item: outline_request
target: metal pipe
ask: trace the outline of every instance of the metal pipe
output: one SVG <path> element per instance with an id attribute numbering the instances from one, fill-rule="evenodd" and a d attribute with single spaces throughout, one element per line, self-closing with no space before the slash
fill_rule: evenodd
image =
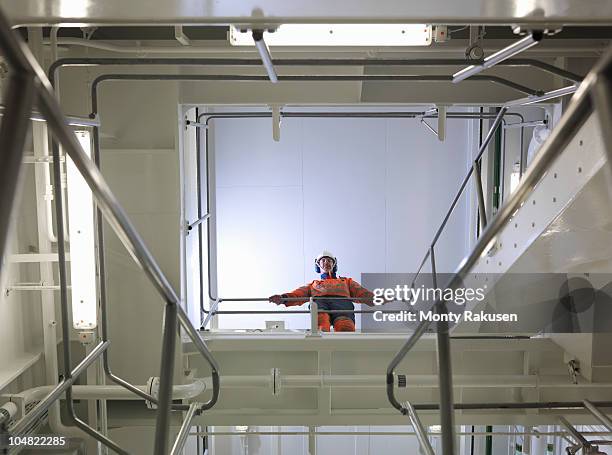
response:
<path id="1" fill-rule="evenodd" d="M 82 372 L 86 369 L 100 356 L 102 352 L 108 348 L 109 342 L 102 342 L 72 370 L 70 372 L 70 376 L 65 378 L 58 384 L 29 412 L 11 428 L 11 432 L 16 435 L 20 435 L 36 420 L 43 416 L 49 407 L 67 391 Z"/>
<path id="2" fill-rule="evenodd" d="M 605 426 L 608 431 L 612 432 L 612 420 L 607 415 L 602 412 L 596 407 L 588 400 L 583 400 L 584 405 L 585 409 L 591 413 L 603 426 Z"/>
<path id="3" fill-rule="evenodd" d="M 535 121 L 521 122 L 505 124 L 503 127 L 504 129 L 521 128 L 531 127 L 542 126 L 546 126 L 547 124 L 546 120 L 537 120 Z"/>
<path id="4" fill-rule="evenodd" d="M 11 75 L 6 92 L 4 94 L 7 100 L 7 106 L 11 110 L 5 117 L 0 126 L 0 145 L 2 149 L 0 156 L 0 180 L 1 184 L 0 197 L 0 277 L 3 269 L 4 259 L 9 239 L 9 232 L 14 219 L 12 213 L 21 180 L 23 149 L 29 128 L 28 116 L 31 110 L 34 98 L 35 88 L 33 75 L 29 72 L 21 71 Z"/>
<path id="5" fill-rule="evenodd" d="M 437 350 L 439 385 L 441 433 L 443 455 L 454 455 L 455 438 L 453 396 L 452 371 L 451 361 L 450 342 L 448 324 L 444 319 L 436 323 L 437 335 Z M 430 249 L 430 255 L 433 285 L 434 289 L 438 287 L 434 244 Z M 448 312 L 444 301 L 436 302 L 435 309 L 437 314 L 447 314 Z"/>
<path id="6" fill-rule="evenodd" d="M 210 218 L 211 215 L 207 213 L 199 218 L 199 219 L 193 222 L 192 224 L 188 225 L 187 230 L 190 231 L 195 227 L 196 227 L 209 218 Z"/>
<path id="7" fill-rule="evenodd" d="M 99 280 L 99 292 L 101 329 L 100 334 L 103 341 L 109 340 L 108 314 L 108 309 L 106 293 L 106 272 L 105 249 L 105 240 L 103 224 L 103 212 L 97 205 L 95 217 L 97 246 L 97 260 Z M 103 355 L 102 360 L 103 369 L 106 376 L 113 382 L 132 392 L 136 395 L 156 405 L 158 404 L 158 400 L 141 389 L 120 377 L 114 374 L 110 365 L 109 354 L 106 350 Z M 99 131 L 99 127 L 95 126 L 92 131 L 93 161 L 97 168 L 101 170 L 101 161 Z M 97 93 L 92 93 L 92 110 L 97 113 Z M 171 406 L 178 410 L 188 409 L 188 405 L 174 404 Z"/>
<path id="8" fill-rule="evenodd" d="M 576 440 L 583 448 L 591 446 L 590 445 L 589 441 L 568 421 L 562 416 L 559 416 L 559 420 L 561 424 L 565 427 L 569 434 L 571 434 Z"/>
<path id="9" fill-rule="evenodd" d="M 86 126 L 88 127 L 99 126 L 99 120 L 75 116 L 65 116 L 66 120 L 66 124 L 72 126 Z M 37 112 L 30 112 L 29 119 L 33 121 L 46 122 L 45 118 L 41 114 Z M 0 116 L 4 116 L 7 109 L 6 105 L 0 105 Z"/>
<path id="10" fill-rule="evenodd" d="M 543 32 L 539 31 L 534 31 L 527 36 L 505 48 L 504 48 L 484 59 L 482 65 L 471 65 L 461 70 L 453 75 L 453 83 L 457 83 L 475 75 L 486 69 L 490 68 L 501 62 L 510 58 L 536 45 L 543 37 Z"/>
<path id="11" fill-rule="evenodd" d="M 214 314 L 217 314 L 217 309 L 219 305 L 220 301 L 221 300 L 213 300 L 209 311 L 207 313 L 204 309 L 205 314 L 206 312 L 206 317 L 203 323 L 202 322 L 201 330 L 205 329 L 208 325 L 209 322 L 211 321 Z"/>
<path id="12" fill-rule="evenodd" d="M 421 118 L 420 123 L 422 124 L 431 132 L 437 137 L 438 137 L 438 132 L 431 126 L 426 122 L 424 118 Z"/>
<path id="13" fill-rule="evenodd" d="M 72 385 L 74 399 L 82 399 L 86 400 L 93 399 L 126 400 L 137 400 L 132 391 L 122 386 L 112 385 Z M 172 400 L 183 400 L 195 398 L 206 390 L 206 384 L 204 380 L 197 380 L 192 383 L 173 386 Z M 54 387 L 46 385 L 26 390 L 14 395 L 23 398 L 26 405 L 35 401 L 39 401 L 49 393 Z M 147 385 L 138 385 L 137 388 L 143 391 L 147 389 Z M 187 410 L 188 406 L 184 409 Z M 148 400 L 148 398 L 143 399 Z"/>
<path id="14" fill-rule="evenodd" d="M 80 58 L 63 58 L 55 61 L 50 67 L 50 72 L 54 72 L 58 68 L 62 66 L 91 65 L 156 65 L 221 66 L 258 66 L 262 63 L 260 59 L 250 58 L 151 58 L 109 58 L 105 57 L 99 58 L 78 57 Z M 272 59 L 273 65 L 278 66 L 415 66 L 419 67 L 430 66 L 479 65 L 484 61 L 476 61 L 465 59 L 416 58 L 410 59 L 392 59 L 370 58 L 363 59 L 351 58 L 305 59 Z M 533 59 L 520 58 L 502 61 L 496 64 L 507 66 L 531 66 L 574 82 L 579 82 L 583 81 L 583 76 L 568 71 L 541 61 Z M 182 48 L 164 49 L 165 52 L 180 52 L 186 50 Z"/>
<path id="15" fill-rule="evenodd" d="M 484 197 L 482 182 L 480 161 L 476 160 L 473 164 L 473 173 L 475 180 L 479 212 L 480 227 L 482 232 L 486 227 L 487 223 L 486 208 Z"/>
<path id="16" fill-rule="evenodd" d="M 207 362 L 211 368 L 212 388 L 212 396 L 210 400 L 200 406 L 200 411 L 206 410 L 212 408 L 216 403 L 218 399 L 220 391 L 219 368 L 218 364 L 214 358 L 198 332 L 191 323 L 183 308 L 179 305 L 177 305 L 178 317 L 178 321 L 185 330 L 199 352 Z"/>
<path id="17" fill-rule="evenodd" d="M 381 112 L 359 111 L 348 111 L 326 112 L 317 111 L 307 112 L 291 112 L 281 111 L 280 116 L 283 118 L 382 118 L 438 118 L 438 113 L 428 113 L 425 111 L 385 111 Z M 206 128 L 209 126 L 208 120 L 220 119 L 261 118 L 272 118 L 271 112 L 235 112 L 213 113 L 206 112 L 199 115 L 200 118 L 206 117 L 206 123 L 191 121 L 186 121 L 185 125 Z M 497 114 L 465 112 L 460 111 L 446 113 L 447 118 L 463 119 L 496 118 Z M 507 113 L 504 115 L 511 116 L 523 117 L 520 113 Z"/>
<path id="18" fill-rule="evenodd" d="M 539 388 L 543 389 L 562 388 L 575 390 L 580 389 L 612 389 L 612 383 L 594 383 L 568 384 L 566 377 L 560 376 L 546 380 L 537 375 L 453 375 L 453 388 L 517 388 L 526 389 Z M 322 387 L 345 388 L 380 388 L 385 386 L 385 375 L 351 374 L 334 374 L 320 373 L 318 374 L 280 374 L 275 377 L 282 384 L 282 388 L 318 388 Z M 224 388 L 234 388 L 255 387 L 270 388 L 274 380 L 271 375 L 236 376 L 229 376 L 223 375 Z M 406 386 L 401 388 L 414 389 L 438 389 L 438 375 L 402 375 L 406 382 Z M 89 396 L 107 391 L 102 387 L 99 393 L 96 387 L 90 392 L 86 389 L 78 389 L 81 396 Z M 208 389 L 210 385 L 210 379 L 201 379 Z M 115 391 L 112 396 L 128 396 Z M 396 380 L 394 385 L 400 387 Z M 189 394 L 191 398 L 196 394 Z"/>
<path id="19" fill-rule="evenodd" d="M 540 95 L 532 96 L 511 101 L 505 103 L 504 106 L 508 107 L 512 107 L 530 105 L 560 97 L 572 94 L 576 92 L 579 86 L 575 85 L 553 90 Z"/>
<path id="20" fill-rule="evenodd" d="M 446 75 L 369 75 L 324 75 L 286 75 L 277 77 L 278 81 L 299 82 L 307 81 L 318 82 L 342 82 L 377 81 L 381 82 L 390 81 L 423 82 L 450 82 L 452 78 Z M 93 83 L 98 83 L 105 80 L 145 80 L 202 81 L 218 80 L 223 81 L 269 81 L 268 76 L 258 75 L 207 74 L 194 75 L 184 74 L 107 74 L 96 77 Z M 473 76 L 470 81 L 487 81 L 508 87 L 528 95 L 538 96 L 541 92 L 497 76 Z"/>
<path id="21" fill-rule="evenodd" d="M 180 455 L 183 449 L 190 431 L 193 418 L 196 416 L 199 407 L 198 403 L 192 403 L 189 408 L 183 420 L 182 425 L 176 438 L 170 453 L 172 455 Z"/>
<path id="22" fill-rule="evenodd" d="M 159 380 L 158 403 L 155 430 L 155 434 L 154 455 L 166 455 L 168 447 L 170 424 L 170 415 L 172 400 L 172 390 L 174 371 L 177 328 L 177 304 L 173 302 L 166 302 L 163 327 L 162 349 Z"/>
<path id="23" fill-rule="evenodd" d="M 394 407 L 405 415 L 407 411 L 395 397 L 394 390 L 394 385 L 395 381 L 394 370 L 412 348 L 425 332 L 428 328 L 430 324 L 428 321 L 422 321 L 417 327 L 406 343 L 394 357 L 387 368 L 386 375 L 386 383 L 387 397 L 392 406 Z"/>
<path id="24" fill-rule="evenodd" d="M 215 314 L 311 314 L 311 310 L 269 310 L 271 311 L 263 310 L 220 310 L 212 312 Z M 328 310 L 318 309 L 318 313 L 339 314 L 361 314 L 384 313 L 398 314 L 408 310 L 382 310 L 384 309 L 376 310 Z"/>
<path id="25" fill-rule="evenodd" d="M 253 30 L 252 35 L 255 45 L 260 56 L 264 67 L 268 75 L 270 82 L 274 83 L 278 83 L 278 77 L 275 70 L 270 51 L 263 37 L 263 30 Z"/>
<path id="26" fill-rule="evenodd" d="M 421 448 L 423 452 L 427 455 L 435 455 L 435 453 L 428 438 L 427 433 L 413 407 L 410 402 L 406 401 L 404 405 L 405 409 L 407 410 L 407 414 L 414 429 Z"/>
<path id="27" fill-rule="evenodd" d="M 535 436 L 565 436 L 569 433 L 565 431 L 551 431 L 547 432 L 531 431 L 515 431 L 511 432 L 505 431 L 494 431 L 490 432 L 484 431 L 464 431 L 456 432 L 457 436 L 489 436 L 512 436 L 516 435 Z M 357 436 L 366 436 L 370 435 L 377 436 L 417 436 L 416 432 L 408 431 L 403 432 L 401 431 L 318 431 L 316 436 L 336 436 L 340 435 Z M 271 435 L 294 436 L 307 436 L 311 432 L 301 431 L 253 431 L 249 430 L 248 435 Z M 241 432 L 223 431 L 200 431 L 189 434 L 192 436 L 234 436 L 242 434 Z M 606 436 L 611 434 L 608 432 L 582 432 L 583 435 L 594 436 Z M 439 433 L 430 431 L 425 434 L 432 436 L 439 436 Z"/>
<path id="28" fill-rule="evenodd" d="M 6 292 L 19 291 L 39 291 L 52 290 L 56 291 L 60 290 L 60 285 L 47 285 L 35 284 L 31 285 L 23 284 L 18 284 L 16 285 L 10 285 L 5 288 Z M 69 289 L 72 286 L 68 286 Z"/>
<path id="29" fill-rule="evenodd" d="M 204 280 L 202 271 L 203 261 L 203 229 L 199 228 L 198 231 L 198 281 L 200 290 L 199 294 L 200 320 L 200 330 L 204 329 L 209 319 L 205 309 L 204 300 Z M 195 136 L 196 171 L 196 172 L 197 210 L 198 217 L 202 218 L 202 191 L 201 182 L 202 178 L 201 147 L 201 131 L 196 129 Z M 195 111 L 195 119 L 198 119 L 200 110 L 196 106 Z M 202 315 L 206 313 L 206 320 L 202 323 Z M 208 179 L 207 171 L 205 174 L 207 179 Z M 210 254 L 208 250 L 207 248 L 207 254 Z"/>

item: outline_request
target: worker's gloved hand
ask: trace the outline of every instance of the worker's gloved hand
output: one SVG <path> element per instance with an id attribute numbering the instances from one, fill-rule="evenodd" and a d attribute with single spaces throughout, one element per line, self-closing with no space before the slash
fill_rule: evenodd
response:
<path id="1" fill-rule="evenodd" d="M 277 305 L 279 305 L 283 303 L 282 300 L 282 296 L 280 295 L 273 295 L 269 297 L 269 301 L 276 304 Z"/>

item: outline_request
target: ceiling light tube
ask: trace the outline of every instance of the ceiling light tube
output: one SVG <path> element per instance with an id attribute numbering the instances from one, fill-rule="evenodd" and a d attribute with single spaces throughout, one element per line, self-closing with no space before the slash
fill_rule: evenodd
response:
<path id="1" fill-rule="evenodd" d="M 454 74 L 452 82 L 457 83 L 479 73 L 485 69 L 489 68 L 526 50 L 534 46 L 542 39 L 543 35 L 542 31 L 534 31 L 524 38 L 484 59 L 483 65 L 472 65 L 465 68 Z"/>
<path id="2" fill-rule="evenodd" d="M 283 24 L 273 31 L 263 31 L 263 36 L 266 42 L 270 47 L 281 46 L 327 46 L 392 47 L 429 46 L 432 42 L 432 26 L 423 24 Z M 252 46 L 253 42 L 250 35 L 240 27 L 230 26 L 229 41 L 232 46 Z"/>
<path id="3" fill-rule="evenodd" d="M 278 78 L 273 64 L 271 55 L 268 47 L 263 37 L 263 30 L 253 30 L 252 35 L 254 42 L 262 60 L 262 62 L 268 74 L 269 79 L 273 83 L 278 83 Z"/>
<path id="4" fill-rule="evenodd" d="M 92 193 L 89 187 L 71 159 L 67 156 L 67 193 L 68 223 L 70 235 L 70 255 L 71 295 L 73 322 L 74 328 L 78 330 L 90 330 L 96 327 L 97 323 L 96 312 L 97 301 L 96 296 L 96 272 L 94 238 L 94 209 Z M 75 134 L 83 150 L 87 155 L 91 156 L 90 131 L 76 131 Z"/>

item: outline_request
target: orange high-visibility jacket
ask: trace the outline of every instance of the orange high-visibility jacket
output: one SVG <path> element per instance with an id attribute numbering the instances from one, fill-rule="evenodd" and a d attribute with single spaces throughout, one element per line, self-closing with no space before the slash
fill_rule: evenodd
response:
<path id="1" fill-rule="evenodd" d="M 301 305 L 310 299 L 310 297 L 320 297 L 325 296 L 334 297 L 352 297 L 356 298 L 358 302 L 371 304 L 373 297 L 373 293 L 359 284 L 359 283 L 350 278 L 342 277 L 329 277 L 323 274 L 321 280 L 315 280 L 308 284 L 298 288 L 291 292 L 282 294 L 282 298 L 297 298 L 304 297 L 304 299 L 288 301 L 284 305 L 289 306 Z"/>

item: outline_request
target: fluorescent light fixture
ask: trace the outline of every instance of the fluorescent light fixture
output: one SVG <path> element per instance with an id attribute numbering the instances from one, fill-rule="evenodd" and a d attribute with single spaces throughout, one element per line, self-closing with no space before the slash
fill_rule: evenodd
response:
<path id="1" fill-rule="evenodd" d="M 97 301 L 95 252 L 94 247 L 94 209 L 92 192 L 71 159 L 67 156 L 67 199 L 70 239 L 70 262 L 73 327 L 78 330 L 90 330 L 96 327 L 97 323 L 96 314 Z M 90 131 L 76 131 L 75 134 L 85 153 L 91 157 Z"/>
<path id="2" fill-rule="evenodd" d="M 263 37 L 268 46 L 381 46 L 429 46 L 432 41 L 432 26 L 423 24 L 285 24 L 280 26 L 273 32 L 264 31 Z M 253 38 L 250 30 L 243 31 L 231 25 L 230 30 L 230 44 L 234 46 L 254 46 Z"/>

